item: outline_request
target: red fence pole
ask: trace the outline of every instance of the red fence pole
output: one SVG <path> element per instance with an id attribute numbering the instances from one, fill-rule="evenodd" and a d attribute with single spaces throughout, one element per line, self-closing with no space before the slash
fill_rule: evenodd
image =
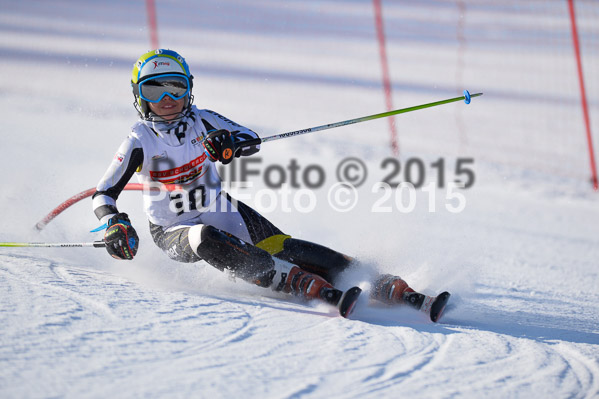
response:
<path id="1" fill-rule="evenodd" d="M 71 206 L 78 202 L 91 196 L 96 192 L 96 188 L 90 188 L 73 196 L 66 200 L 53 210 L 35 225 L 36 229 L 40 231 L 45 228 L 46 225 L 60 214 Z M 124 190 L 134 190 L 141 191 L 145 188 L 142 184 L 136 183 L 128 183 L 124 188 Z"/>
<path id="2" fill-rule="evenodd" d="M 586 95 L 581 57 L 578 34 L 577 30 L 575 12 L 573 0 L 568 0 L 569 11 L 571 22 L 573 42 L 577 64 L 578 73 L 581 96 L 581 102 L 586 131 L 589 153 L 591 172 L 593 187 L 596 192 L 599 188 L 595 159 L 594 154 L 594 150 L 590 125 L 590 120 Z"/>
<path id="3" fill-rule="evenodd" d="M 155 0 L 146 0 L 146 4 L 148 20 L 148 24 L 150 32 L 150 40 L 152 49 L 157 49 L 159 48 L 157 28 L 157 20 L 155 4 Z"/>
<path id="4" fill-rule="evenodd" d="M 373 0 L 375 13 L 375 18 L 381 63 L 382 68 L 384 92 L 386 100 L 387 111 L 393 110 L 391 90 L 391 83 L 386 52 L 384 28 L 383 24 L 381 0 Z M 393 117 L 388 118 L 391 136 L 391 144 L 393 155 L 397 156 L 399 153 L 399 148 L 395 123 L 395 118 Z"/>
<path id="5" fill-rule="evenodd" d="M 96 188 L 90 188 L 69 198 L 54 209 L 34 226 L 39 231 L 43 230 L 48 223 L 49 223 L 60 214 L 71 206 L 78 202 L 91 196 L 96 192 Z M 172 191 L 183 190 L 182 186 L 176 184 L 170 185 L 162 185 L 152 186 L 151 184 L 146 186 L 140 183 L 127 183 L 123 190 L 134 191 L 140 191 L 149 190 L 150 192 L 155 191 L 162 191 L 160 190 Z"/>

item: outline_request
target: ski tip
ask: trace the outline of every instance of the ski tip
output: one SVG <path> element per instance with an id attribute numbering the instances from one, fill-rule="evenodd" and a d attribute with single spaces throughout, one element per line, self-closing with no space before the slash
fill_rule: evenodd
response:
<path id="1" fill-rule="evenodd" d="M 438 295 L 433 303 L 431 307 L 430 316 L 431 321 L 436 322 L 440 319 L 451 295 L 449 292 L 445 291 Z"/>
<path id="2" fill-rule="evenodd" d="M 345 318 L 349 317 L 353 311 L 359 297 L 362 291 L 362 289 L 358 287 L 353 287 L 345 291 L 340 301 L 338 306 L 340 315 Z"/>

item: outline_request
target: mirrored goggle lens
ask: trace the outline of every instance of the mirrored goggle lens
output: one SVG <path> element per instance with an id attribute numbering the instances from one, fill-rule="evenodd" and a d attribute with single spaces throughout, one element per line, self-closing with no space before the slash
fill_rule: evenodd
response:
<path id="1" fill-rule="evenodd" d="M 142 99 L 151 102 L 159 102 L 165 95 L 169 95 L 173 99 L 178 100 L 184 97 L 189 91 L 189 86 L 188 81 L 185 77 L 179 76 L 161 76 L 155 78 L 149 79 L 140 83 L 140 95 Z"/>

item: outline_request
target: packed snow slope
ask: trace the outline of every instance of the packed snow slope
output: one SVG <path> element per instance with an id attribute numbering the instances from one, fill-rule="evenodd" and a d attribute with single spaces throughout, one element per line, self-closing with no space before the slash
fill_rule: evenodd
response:
<path id="1" fill-rule="evenodd" d="M 122 193 L 118 207 L 129 214 L 142 239 L 138 256 L 130 262 L 112 260 L 103 249 L 0 249 L 0 398 L 87 397 L 326 398 L 439 397 L 599 397 L 599 196 L 589 186 L 588 158 L 565 2 L 427 2 L 383 2 L 394 106 L 400 108 L 457 96 L 465 89 L 486 93 L 469 104 L 455 103 L 395 117 L 400 146 L 401 172 L 395 173 L 389 145 L 388 120 L 379 120 L 266 144 L 248 167 L 259 172 L 246 179 L 254 187 L 230 189 L 291 235 L 321 243 L 358 258 L 362 265 L 345 276 L 340 288 L 358 284 L 368 291 L 369 276 L 376 272 L 400 274 L 416 289 L 429 294 L 452 291 L 451 303 L 441 323 L 433 324 L 417 311 L 371 305 L 364 294 L 351 320 L 341 318 L 327 305 L 308 303 L 231 279 L 204 263 L 178 265 L 152 244 L 138 191 Z M 0 1 L 2 172 L 5 178 L 0 201 L 0 241 L 71 242 L 99 240 L 90 199 L 74 205 L 39 233 L 33 225 L 66 198 L 96 185 L 136 118 L 129 82 L 132 63 L 149 48 L 144 1 Z M 265 136 L 386 111 L 371 1 L 157 1 L 160 44 L 184 54 L 195 77 L 195 104 L 221 113 Z M 356 206 L 345 213 L 334 209 L 327 199 L 339 164 L 348 157 L 359 158 L 369 170 Z M 597 3 L 576 1 L 586 70 L 597 71 Z M 586 73 L 594 141 L 599 130 L 598 73 Z M 377 189 L 377 181 L 403 181 L 407 169 L 413 182 L 423 174 L 422 188 L 413 192 Z M 280 179 L 285 170 L 288 188 L 268 192 L 268 183 Z M 471 188 L 453 190 L 453 180 L 471 181 Z M 300 168 L 292 188 L 292 161 Z M 222 175 L 231 178 L 238 161 Z"/>

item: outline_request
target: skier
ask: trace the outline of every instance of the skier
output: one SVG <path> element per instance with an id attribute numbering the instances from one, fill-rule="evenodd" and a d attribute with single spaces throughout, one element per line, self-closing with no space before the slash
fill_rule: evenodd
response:
<path id="1" fill-rule="evenodd" d="M 172 259 L 182 262 L 196 262 L 203 260 L 222 271 L 227 270 L 237 277 L 262 287 L 268 287 L 310 299 L 321 299 L 331 303 L 339 302 L 342 293 L 333 286 L 341 273 L 357 263 L 351 258 L 321 245 L 291 237 L 284 233 L 256 211 L 223 191 L 215 162 L 230 163 L 234 157 L 249 156 L 259 151 L 259 146 L 241 146 L 245 141 L 259 137 L 256 133 L 213 111 L 197 108 L 193 103 L 193 77 L 185 60 L 176 51 L 160 49 L 144 53 L 134 65 L 131 83 L 135 100 L 134 105 L 141 118 L 121 145 L 93 195 L 93 211 L 105 228 L 104 239 L 108 253 L 118 259 L 133 259 L 138 250 L 139 240 L 127 214 L 119 211 L 115 205 L 119 195 L 134 173 L 141 184 L 178 188 L 166 194 L 145 190 L 142 196 L 154 243 Z M 374 281 L 371 291 L 371 298 L 390 304 L 408 303 L 425 311 L 430 310 L 435 298 L 416 293 L 399 276 L 383 275 Z"/>

